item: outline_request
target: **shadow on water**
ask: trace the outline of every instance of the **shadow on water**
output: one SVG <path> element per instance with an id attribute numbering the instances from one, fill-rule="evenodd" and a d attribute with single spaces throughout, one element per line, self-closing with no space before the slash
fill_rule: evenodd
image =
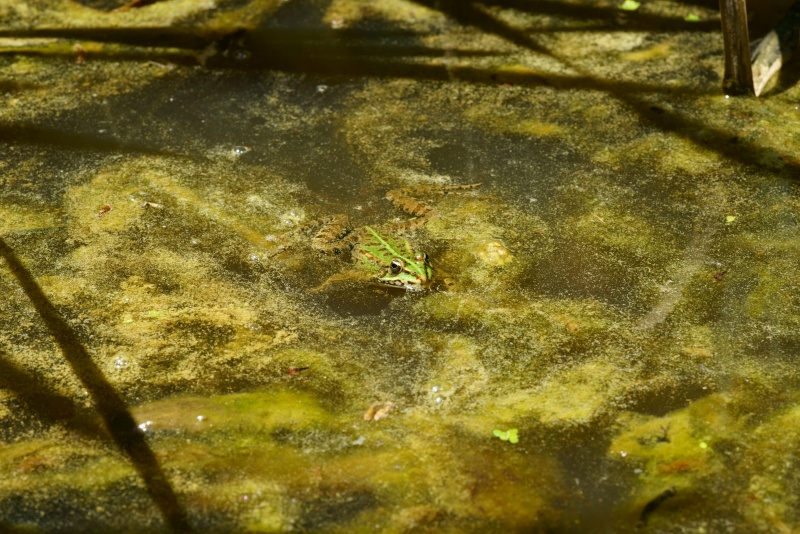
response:
<path id="1" fill-rule="evenodd" d="M 542 72 L 501 72 L 464 65 L 453 66 L 420 64 L 410 60 L 458 55 L 477 56 L 480 52 L 397 46 L 380 43 L 355 45 L 346 44 L 351 38 L 348 32 L 334 33 L 328 30 L 297 31 L 271 30 L 244 34 L 236 40 L 236 49 L 248 52 L 247 59 L 238 60 L 222 55 L 209 59 L 207 66 L 212 68 L 253 71 L 272 70 L 321 76 L 407 78 L 446 82 L 454 81 L 493 85 L 510 84 L 528 87 L 547 86 L 562 89 L 594 90 L 605 92 L 625 104 L 646 123 L 661 131 L 673 133 L 695 144 L 746 165 L 761 165 L 764 160 L 781 161 L 794 168 L 800 167 L 794 156 L 738 138 L 736 134 L 725 129 L 711 127 L 699 120 L 694 120 L 683 114 L 655 106 L 643 96 L 652 93 L 691 96 L 713 94 L 696 88 L 668 88 L 655 83 L 604 80 L 591 75 L 565 75 Z M 45 143 L 82 148 L 89 146 L 101 150 L 130 150 L 134 152 L 163 154 L 161 150 L 126 142 L 93 137 L 85 140 L 73 134 L 31 125 L 11 125 L 0 127 L 0 139 L 18 142 Z M 525 36 L 524 43 L 533 51 L 552 56 L 569 67 L 575 69 L 563 58 L 554 55 Z M 795 79 L 789 72 L 781 74 L 784 80 Z M 508 39 L 508 31 L 497 34 Z M 509 38 L 517 44 L 521 38 Z"/>
<path id="2" fill-rule="evenodd" d="M 146 442 L 144 433 L 139 430 L 131 413 L 120 396 L 106 379 L 72 329 L 43 292 L 31 274 L 4 240 L 0 239 L 0 254 L 55 339 L 69 365 L 90 395 L 112 438 L 117 445 L 130 459 L 145 484 L 146 490 L 160 510 L 165 521 L 174 532 L 191 532 L 187 514 L 178 499 L 155 455 Z M 26 400 L 33 401 L 42 391 L 43 386 L 30 379 L 22 379 L 22 384 L 32 385 L 33 389 Z M 74 406 L 63 402 L 61 413 L 50 413 L 48 417 L 63 416 Z M 15 374 L 14 368 L 4 365 L 2 370 Z"/>
<path id="3" fill-rule="evenodd" d="M 53 127 L 34 125 L 0 123 L 0 142 L 10 144 L 33 145 L 74 150 L 89 150 L 96 152 L 117 153 L 123 151 L 127 153 L 149 155 L 180 157 L 184 155 L 159 149 L 155 147 L 144 144 L 97 134 L 77 132 L 66 127 Z"/>
<path id="4" fill-rule="evenodd" d="M 73 399 L 53 392 L 50 387 L 37 377 L 31 375 L 13 363 L 5 360 L 4 355 L 0 351 L 0 387 L 13 391 L 17 399 L 22 403 L 36 416 L 37 420 L 46 423 L 61 423 L 71 430 L 91 439 L 95 439 L 108 436 L 104 428 L 90 419 L 75 417 L 82 410 Z M 15 431 L 4 426 L 3 433 Z"/>
<path id="5" fill-rule="evenodd" d="M 166 47 L 189 50 L 202 50 L 225 35 L 208 31 L 200 32 L 191 28 L 169 27 L 133 28 L 113 28 L 94 27 L 90 28 L 47 28 L 25 29 L 6 29 L 0 30 L 0 38 L 34 38 L 38 39 L 47 38 L 114 43 L 134 46 L 159 47 Z"/>
<path id="6" fill-rule="evenodd" d="M 488 21 L 486 16 L 487 8 L 495 7 L 514 10 L 532 15 L 555 17 L 560 20 L 573 20 L 577 23 L 572 26 L 565 24 L 545 29 L 527 28 L 530 32 L 541 33 L 579 31 L 613 31 L 618 32 L 665 31 L 704 32 L 719 29 L 719 21 L 709 20 L 688 24 L 683 19 L 647 13 L 636 13 L 635 16 L 618 8 L 618 3 L 611 3 L 604 6 L 547 1 L 533 2 L 525 0 L 496 0 L 490 4 L 452 0 L 411 0 L 430 9 L 444 11 L 455 20 L 463 24 L 477 25 L 481 30 L 493 33 L 497 29 L 502 33 L 507 29 Z M 681 2 L 699 7 L 717 7 L 715 1 L 710 4 L 708 0 L 697 0 L 690 2 Z M 586 20 L 594 22 L 587 26 Z"/>
<path id="7" fill-rule="evenodd" d="M 325 29 L 299 30 L 277 30 L 269 29 L 243 33 L 231 42 L 232 52 L 222 54 L 209 59 L 207 66 L 220 69 L 269 70 L 328 76 L 405 78 L 449 82 L 454 80 L 479 84 L 498 85 L 505 83 L 522 85 L 527 87 L 550 86 L 565 89 L 584 89 L 626 93 L 668 92 L 672 94 L 701 95 L 704 91 L 696 89 L 669 88 L 653 83 L 603 80 L 595 77 L 557 74 L 544 72 L 503 72 L 466 65 L 462 62 L 455 66 L 419 63 L 418 60 L 433 57 L 478 57 L 487 55 L 501 57 L 507 53 L 495 52 L 491 53 L 445 48 L 418 47 L 387 41 L 384 35 L 373 32 L 364 33 L 350 30 L 336 31 Z M 546 49 L 539 47 L 524 32 L 517 32 L 524 36 L 524 45 L 534 51 L 549 55 Z"/>
<path id="8" fill-rule="evenodd" d="M 489 15 L 486 11 L 473 8 L 464 8 L 461 3 L 453 0 L 414 0 L 418 3 L 440 11 L 450 18 L 463 24 L 472 26 L 517 45 L 552 58 L 582 75 L 574 78 L 574 85 L 565 87 L 549 75 L 543 75 L 547 81 L 560 88 L 575 88 L 580 87 L 605 91 L 637 113 L 643 120 L 659 130 L 675 134 L 695 144 L 745 165 L 762 165 L 764 160 L 780 160 L 796 170 L 800 165 L 794 155 L 761 146 L 753 142 L 742 142 L 732 133 L 723 129 L 710 127 L 699 120 L 693 120 L 687 116 L 657 108 L 641 96 L 649 89 L 641 85 L 637 90 L 636 84 L 620 84 L 599 79 L 585 72 L 566 58 L 554 52 L 527 33 L 511 27 Z M 677 94 L 671 88 L 663 87 L 658 92 Z M 700 96 L 703 91 L 689 90 L 688 95 Z M 648 29 L 662 31 L 670 29 L 657 25 Z M 515 79 L 512 83 L 526 84 L 524 79 Z M 678 30 L 688 31 L 687 26 L 683 24 Z M 459 72 L 454 70 L 453 75 L 460 79 Z M 641 14 L 637 14 L 635 18 L 640 19 Z"/>
<path id="9" fill-rule="evenodd" d="M 673 133 L 695 144 L 746 165 L 760 165 L 764 160 L 781 161 L 794 168 L 800 165 L 791 154 L 739 139 L 730 131 L 711 127 L 680 112 L 656 108 L 644 96 L 649 93 L 695 96 L 717 92 L 692 87 L 678 88 L 652 83 L 606 80 L 585 72 L 566 58 L 539 42 L 536 28 L 518 29 L 493 16 L 488 10 L 475 4 L 446 0 L 416 0 L 417 4 L 440 12 L 455 22 L 472 27 L 517 46 L 552 58 L 579 74 L 569 75 L 541 72 L 499 72 L 459 62 L 457 66 L 419 62 L 434 57 L 465 58 L 504 53 L 467 49 L 420 46 L 421 34 L 382 28 L 371 29 L 353 28 L 335 30 L 322 26 L 317 18 L 312 27 L 306 16 L 299 28 L 285 29 L 286 20 L 292 21 L 296 3 L 289 2 L 256 28 L 224 34 L 180 28 L 130 29 L 45 29 L 1 31 L 1 37 L 55 37 L 119 43 L 145 47 L 168 46 L 198 52 L 175 61 L 197 64 L 201 50 L 215 50 L 203 63 L 211 69 L 257 71 L 273 70 L 322 76 L 407 78 L 448 82 L 452 81 L 496 85 L 505 83 L 530 87 L 541 86 L 602 91 L 617 99 L 639 115 L 644 122 L 662 131 Z M 675 19 L 636 13 L 619 23 L 619 10 L 612 8 L 566 6 L 555 2 L 528 3 L 517 0 L 498 0 L 492 6 L 515 9 L 529 13 L 580 19 L 609 20 L 608 27 L 581 27 L 581 31 L 659 31 L 710 32 L 719 29 L 716 20 L 694 25 Z M 20 134 L 32 140 L 40 133 L 36 127 L 10 125 L 3 137 Z M 92 60 L 120 60 L 116 53 L 93 55 Z M 159 60 L 162 52 L 153 49 L 149 59 Z M 689 6 L 707 4 L 702 2 L 685 2 Z M 14 54 L 26 53 L 15 49 Z"/>

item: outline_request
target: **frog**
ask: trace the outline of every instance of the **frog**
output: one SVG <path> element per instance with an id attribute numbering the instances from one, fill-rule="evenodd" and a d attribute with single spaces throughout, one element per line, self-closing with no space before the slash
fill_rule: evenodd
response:
<path id="1" fill-rule="evenodd" d="M 422 290 L 431 283 L 433 272 L 428 255 L 416 249 L 407 238 L 394 232 L 392 227 L 366 226 L 352 230 L 345 215 L 337 214 L 312 223 L 310 227 L 316 230 L 311 240 L 311 248 L 323 253 L 345 256 L 349 253 L 353 268 L 331 275 L 323 284 L 309 291 L 319 292 L 336 282 L 352 280 L 366 280 L 379 285 L 414 291 Z"/>
<path id="2" fill-rule="evenodd" d="M 418 197 L 432 193 L 445 193 L 474 189 L 481 184 L 465 185 L 411 186 L 392 190 L 386 193 L 386 198 L 412 218 L 385 225 L 369 225 L 353 229 L 346 214 L 331 215 L 310 223 L 299 229 L 299 235 L 310 236 L 311 248 L 321 253 L 351 257 L 352 268 L 332 275 L 319 286 L 309 291 L 318 293 L 334 283 L 349 280 L 365 280 L 380 285 L 412 291 L 419 291 L 430 286 L 434 276 L 430 260 L 426 253 L 417 250 L 405 236 L 423 227 L 436 213 L 435 209 Z M 273 255 L 278 254 L 288 247 L 283 246 Z"/>

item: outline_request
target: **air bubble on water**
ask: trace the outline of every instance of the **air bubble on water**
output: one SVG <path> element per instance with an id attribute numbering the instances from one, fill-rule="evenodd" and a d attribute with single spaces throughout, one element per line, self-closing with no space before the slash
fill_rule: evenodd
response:
<path id="1" fill-rule="evenodd" d="M 250 151 L 250 147 L 241 146 L 237 146 L 232 149 L 232 151 L 234 156 L 240 156 Z"/>
<path id="2" fill-rule="evenodd" d="M 319 84 L 321 85 L 317 85 L 316 88 L 317 93 L 321 93 L 320 94 L 325 92 L 328 90 L 328 86 L 323 84 Z"/>
<path id="3" fill-rule="evenodd" d="M 292 226 L 301 222 L 305 219 L 305 216 L 301 209 L 299 213 L 295 210 L 290 210 L 289 212 L 281 214 L 281 220 L 284 225 L 288 226 Z"/>
<path id="4" fill-rule="evenodd" d="M 123 369 L 128 367 L 129 365 L 128 361 L 123 358 L 117 358 L 114 362 L 114 367 L 117 369 Z"/>
<path id="5" fill-rule="evenodd" d="M 143 423 L 137 426 L 143 432 L 149 431 L 148 430 L 148 429 L 153 423 L 152 421 L 148 420 Z"/>

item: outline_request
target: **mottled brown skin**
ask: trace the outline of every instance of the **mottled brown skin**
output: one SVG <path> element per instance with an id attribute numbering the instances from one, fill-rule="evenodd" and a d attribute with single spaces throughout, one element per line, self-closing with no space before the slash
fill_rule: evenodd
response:
<path id="1" fill-rule="evenodd" d="M 412 216 L 411 219 L 382 227 L 382 231 L 399 235 L 413 233 L 424 226 L 436 214 L 436 210 L 418 197 L 425 197 L 434 194 L 445 194 L 478 188 L 480 183 L 462 185 L 423 185 L 404 187 L 387 192 L 386 197 L 396 207 Z M 361 228 L 355 229 L 350 225 L 348 217 L 343 214 L 336 214 L 311 222 L 291 234 L 295 239 L 298 235 L 311 236 L 311 247 L 319 252 L 338 255 L 352 250 L 360 241 L 362 234 Z M 287 250 L 292 245 L 281 245 L 275 255 Z"/>
<path id="2" fill-rule="evenodd" d="M 337 214 L 322 219 L 313 226 L 320 226 L 311 240 L 311 244 L 314 249 L 327 254 L 338 254 L 353 247 L 354 243 L 348 243 L 347 237 L 353 235 L 353 230 L 350 226 L 348 217 L 343 214 Z"/>
<path id="3" fill-rule="evenodd" d="M 391 228 L 397 233 L 413 232 L 422 227 L 436 214 L 436 210 L 418 197 L 423 197 L 433 194 L 442 194 L 473 189 L 478 187 L 481 183 L 476 184 L 440 186 L 431 185 L 413 186 L 388 191 L 386 196 L 396 207 L 413 216 L 413 218 L 399 223 Z"/>

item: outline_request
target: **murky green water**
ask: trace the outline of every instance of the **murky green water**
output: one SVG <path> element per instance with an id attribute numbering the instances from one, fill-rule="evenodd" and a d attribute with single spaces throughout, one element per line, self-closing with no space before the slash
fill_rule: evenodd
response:
<path id="1" fill-rule="evenodd" d="M 634 13 L 620 14 L 615 2 L 465 3 L 423 1 L 189 2 L 174 0 L 107 14 L 114 2 L 25 6 L 0 1 L 6 23 L 0 55 L 0 239 L 0 530 L 15 532 L 279 532 L 627 532 L 790 532 L 798 528 L 795 456 L 800 444 L 797 359 L 800 354 L 799 98 L 792 67 L 764 99 L 730 99 L 719 93 L 723 54 L 713 3 L 649 2 Z M 342 258 L 317 252 L 298 229 L 327 215 L 347 214 L 354 226 L 389 224 L 409 217 L 385 198 L 387 191 L 412 185 L 477 184 L 479 188 L 424 198 L 436 214 L 409 239 L 430 255 L 435 281 L 426 291 L 404 292 L 354 280 L 323 282 L 351 269 Z"/>

